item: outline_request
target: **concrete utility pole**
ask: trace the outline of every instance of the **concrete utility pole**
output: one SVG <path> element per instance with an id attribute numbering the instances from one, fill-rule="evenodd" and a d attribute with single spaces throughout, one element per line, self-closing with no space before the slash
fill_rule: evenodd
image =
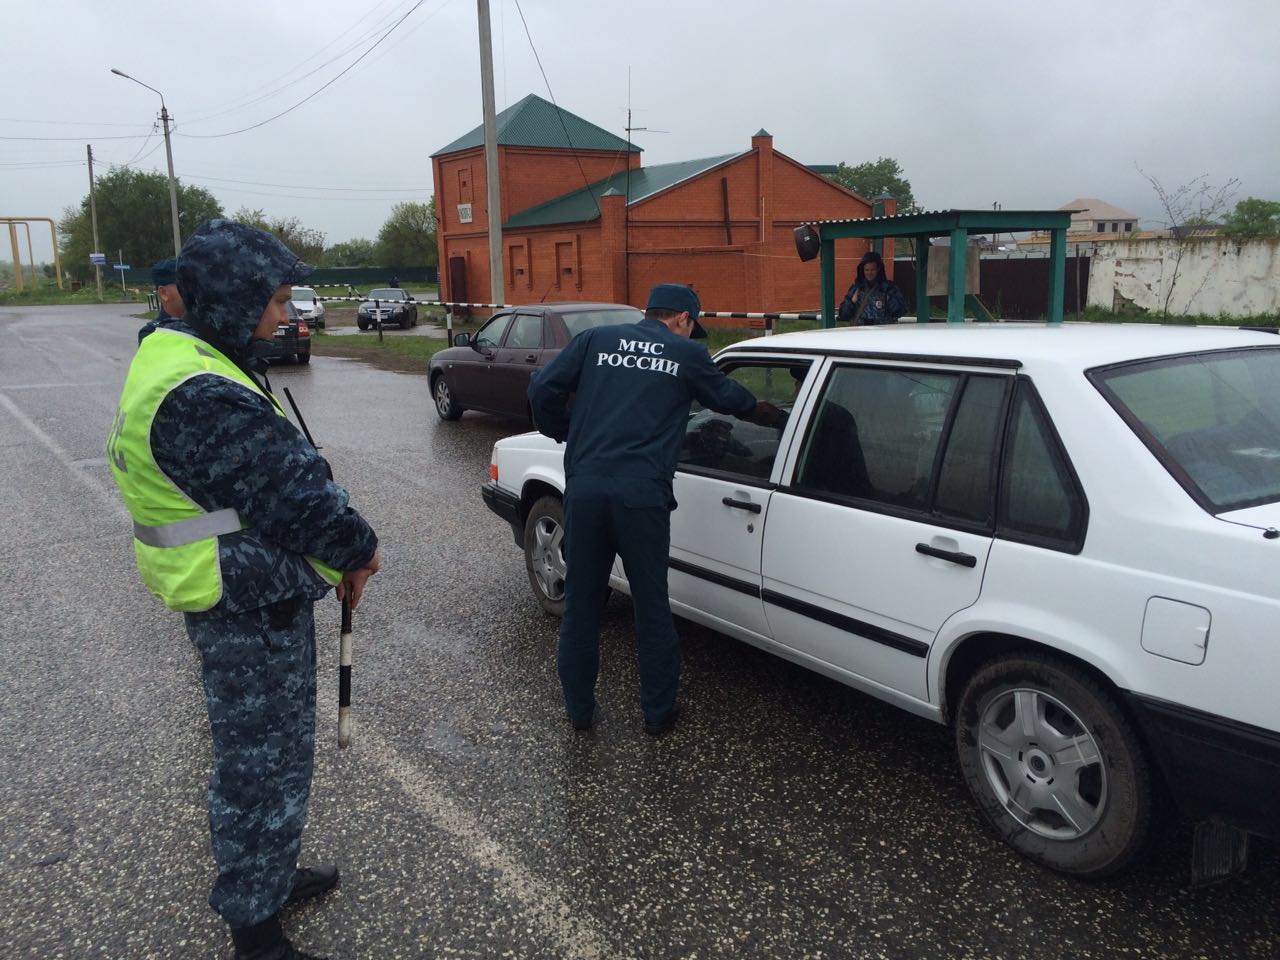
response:
<path id="1" fill-rule="evenodd" d="M 495 102 L 489 8 L 488 0 L 478 0 L 479 37 L 487 190 L 487 215 L 491 287 L 491 302 L 500 304 L 505 302 L 505 290 L 502 243 L 502 220 L 496 134 Z"/>
<path id="2" fill-rule="evenodd" d="M 93 169 L 93 158 L 91 145 L 87 145 L 89 177 L 91 216 L 93 240 L 93 253 L 100 253 L 101 249 L 99 245 L 98 228 L 96 213 L 95 184 Z M 100 264 L 94 263 L 97 294 L 99 300 L 103 300 L 103 284 Z"/>
<path id="3" fill-rule="evenodd" d="M 171 207 L 171 217 L 175 258 L 180 254 L 181 244 L 177 197 L 170 138 L 169 115 L 161 92 L 116 68 L 111 68 L 112 73 L 139 84 L 160 96 L 162 107 L 161 114 L 168 167 L 168 176 Z"/>

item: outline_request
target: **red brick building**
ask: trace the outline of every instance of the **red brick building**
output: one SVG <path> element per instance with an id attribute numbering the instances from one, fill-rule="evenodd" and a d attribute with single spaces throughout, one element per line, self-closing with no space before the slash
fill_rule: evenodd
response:
<path id="1" fill-rule="evenodd" d="M 793 229 L 803 222 L 871 216 L 871 203 L 774 149 L 771 135 L 761 129 L 743 152 L 648 167 L 640 166 L 640 148 L 532 94 L 496 116 L 506 302 L 593 300 L 643 305 L 653 283 L 684 282 L 698 291 L 705 310 L 794 311 L 818 307 L 818 260 L 802 264 L 794 249 Z M 487 188 L 482 126 L 432 155 L 437 204 L 442 300 L 487 303 L 490 299 Z M 868 242 L 852 239 L 838 243 L 839 285 L 847 282 Z M 886 267 L 892 273 L 892 246 L 885 250 Z M 884 213 L 895 212 L 890 200 Z"/>

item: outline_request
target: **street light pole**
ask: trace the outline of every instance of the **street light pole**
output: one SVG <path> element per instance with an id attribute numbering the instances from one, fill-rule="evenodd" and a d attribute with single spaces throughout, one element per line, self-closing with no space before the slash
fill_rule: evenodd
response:
<path id="1" fill-rule="evenodd" d="M 171 210 L 171 217 L 175 258 L 180 254 L 181 244 L 177 196 L 170 137 L 169 117 L 162 93 L 154 88 L 116 68 L 111 68 L 112 73 L 139 84 L 160 96 L 162 107 L 160 118 L 162 122 L 168 169 L 168 176 Z"/>

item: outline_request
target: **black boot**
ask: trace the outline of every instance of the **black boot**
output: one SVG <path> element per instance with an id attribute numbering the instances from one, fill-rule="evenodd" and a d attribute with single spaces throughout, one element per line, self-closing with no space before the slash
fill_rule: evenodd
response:
<path id="1" fill-rule="evenodd" d="M 257 924 L 244 928 L 232 929 L 232 935 L 236 950 L 235 955 L 236 960 L 324 960 L 324 958 L 297 950 L 284 935 L 278 914 Z"/>
<path id="2" fill-rule="evenodd" d="M 295 871 L 293 886 L 286 902 L 292 904 L 324 894 L 339 884 L 339 870 L 335 864 L 321 864 L 313 867 L 298 867 Z"/>

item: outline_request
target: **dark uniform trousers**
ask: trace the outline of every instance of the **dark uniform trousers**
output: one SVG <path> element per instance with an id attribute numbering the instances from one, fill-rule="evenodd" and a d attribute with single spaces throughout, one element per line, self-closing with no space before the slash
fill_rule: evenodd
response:
<path id="1" fill-rule="evenodd" d="M 224 617 L 202 618 L 186 615 L 187 633 L 200 652 L 213 747 L 213 769 L 208 792 L 210 831 L 218 874 L 209 903 L 233 928 L 247 927 L 269 918 L 281 908 L 291 891 L 306 815 L 313 766 L 316 694 L 313 600 L 298 597 L 246 613 Z"/>
<path id="2" fill-rule="evenodd" d="M 637 640 L 642 709 L 647 722 L 662 722 L 674 705 L 680 670 L 678 639 L 669 606 L 667 576 L 672 502 L 669 483 L 623 478 L 574 475 L 567 483 L 565 502 L 566 605 L 559 636 L 558 669 L 570 719 L 585 720 L 591 718 L 599 663 L 598 641 L 599 623 L 615 553 L 622 558 L 632 595 Z"/>

